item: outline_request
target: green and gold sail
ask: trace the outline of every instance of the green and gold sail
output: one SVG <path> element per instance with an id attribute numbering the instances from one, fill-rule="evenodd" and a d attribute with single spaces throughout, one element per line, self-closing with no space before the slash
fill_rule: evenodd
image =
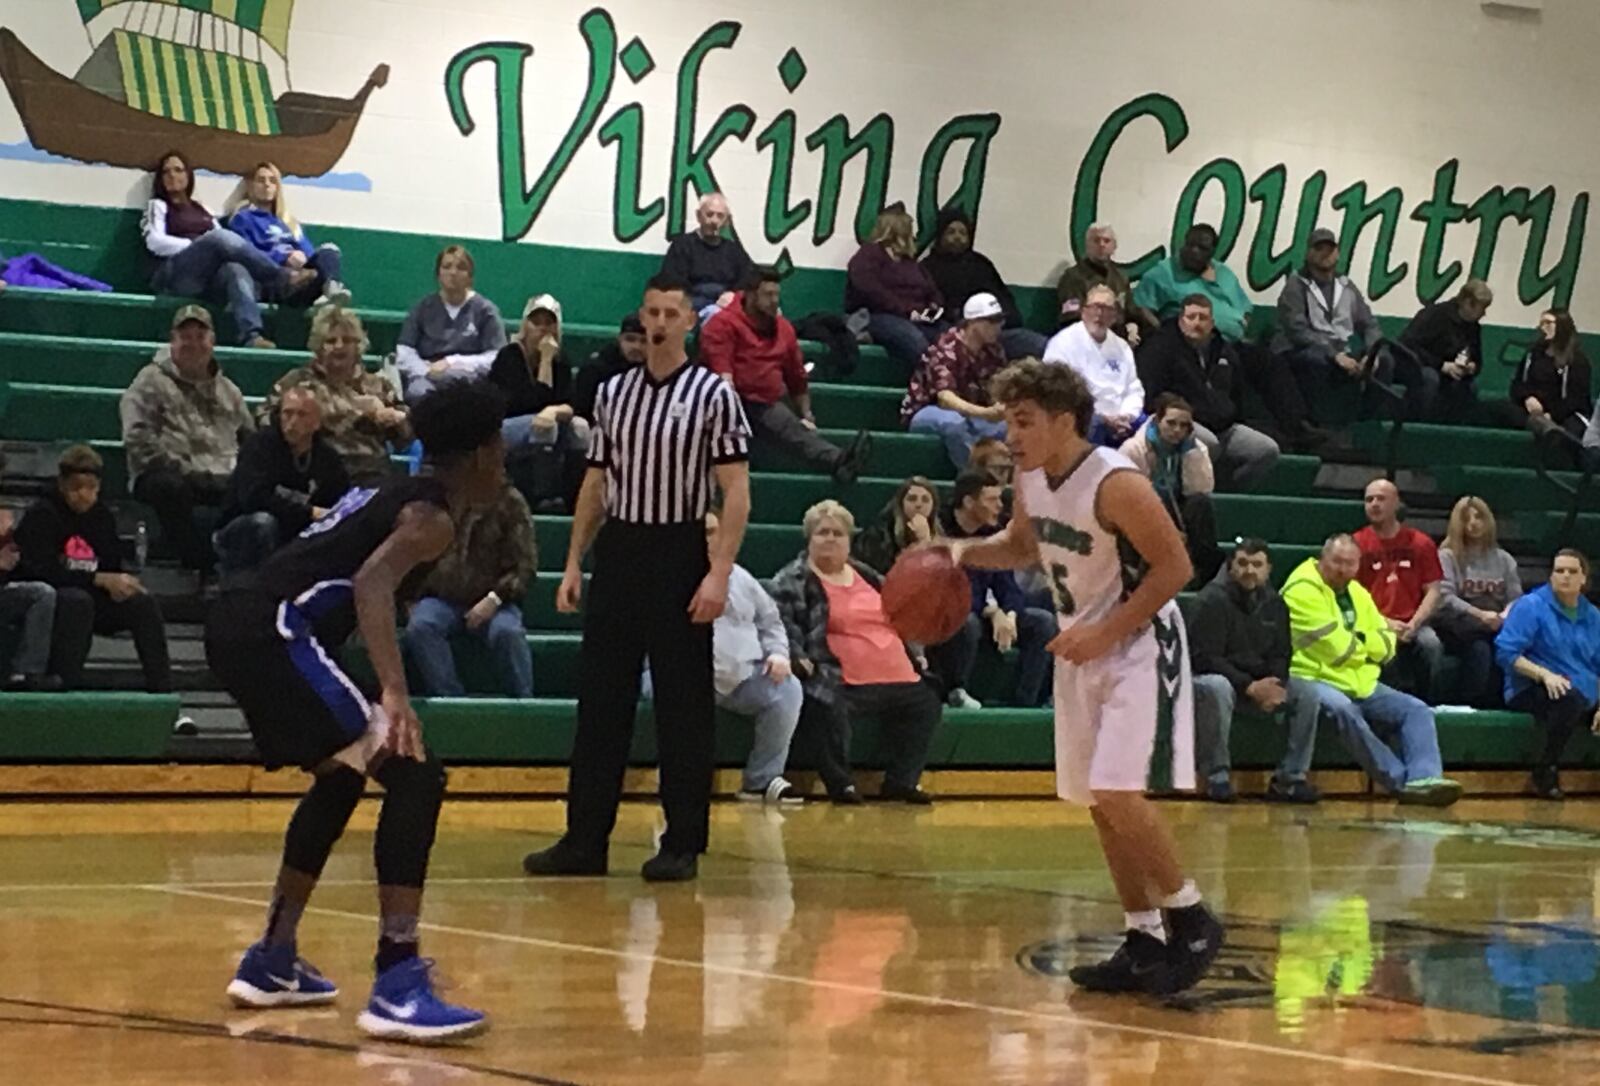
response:
<path id="1" fill-rule="evenodd" d="M 289 29 L 294 0 L 145 0 L 146 3 L 175 7 L 211 16 L 252 32 L 282 57 L 287 57 Z M 104 11 L 127 4 L 131 0 L 75 0 L 80 17 L 86 26 Z"/>

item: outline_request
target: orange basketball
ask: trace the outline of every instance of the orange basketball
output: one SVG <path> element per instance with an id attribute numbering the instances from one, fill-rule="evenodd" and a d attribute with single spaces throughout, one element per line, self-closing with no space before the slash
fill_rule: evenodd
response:
<path id="1" fill-rule="evenodd" d="M 884 611 L 891 624 L 903 639 L 927 645 L 945 642 L 960 629 L 971 610 L 972 595 L 969 577 L 952 559 L 949 551 L 942 546 L 906 551 L 897 560 L 884 581 L 881 593 Z"/>

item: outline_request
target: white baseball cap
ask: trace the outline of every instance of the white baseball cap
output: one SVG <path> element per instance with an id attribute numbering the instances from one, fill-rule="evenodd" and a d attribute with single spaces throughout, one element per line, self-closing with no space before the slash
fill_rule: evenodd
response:
<path id="1" fill-rule="evenodd" d="M 968 321 L 1003 318 L 1004 314 L 1003 308 L 997 298 L 989 293 L 978 293 L 970 296 L 965 303 L 963 309 L 963 320 Z"/>

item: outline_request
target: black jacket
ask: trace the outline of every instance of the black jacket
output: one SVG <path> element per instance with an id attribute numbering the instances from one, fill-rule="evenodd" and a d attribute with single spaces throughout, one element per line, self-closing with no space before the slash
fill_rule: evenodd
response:
<path id="1" fill-rule="evenodd" d="M 1580 346 L 1574 343 L 1572 356 L 1565 369 L 1558 369 L 1547 345 L 1540 343 L 1530 350 L 1513 377 L 1510 387 L 1510 401 L 1520 408 L 1529 396 L 1537 398 L 1553 422 L 1561 424 L 1575 414 L 1589 415 L 1593 408 L 1591 389 L 1591 366 Z"/>
<path id="2" fill-rule="evenodd" d="M 573 381 L 570 403 L 576 415 L 592 423 L 596 397 L 600 386 L 611 377 L 624 372 L 636 365 L 625 359 L 617 342 L 612 341 L 593 353 L 579 369 Z"/>
<path id="3" fill-rule="evenodd" d="M 224 512 L 224 521 L 259 512 L 271 513 L 278 521 L 281 540 L 295 537 L 311 522 L 313 508 L 332 508 L 351 486 L 345 463 L 320 432 L 316 433 L 306 462 L 302 469 L 276 423 L 258 430 L 241 447 Z"/>
<path id="4" fill-rule="evenodd" d="M 1192 406 L 1196 422 L 1219 434 L 1238 419 L 1238 383 L 1242 378 L 1237 350 L 1214 331 L 1203 357 L 1182 335 L 1176 319 L 1169 319 L 1147 340 L 1142 343 L 1136 357 L 1136 364 L 1146 395 L 1147 411 L 1161 394 L 1170 392 L 1183 397 Z"/>
<path id="5" fill-rule="evenodd" d="M 946 321 L 959 322 L 964 304 L 974 294 L 989 293 L 994 295 L 1003 308 L 1006 328 L 1022 327 L 1022 319 L 1014 297 L 991 260 L 971 247 L 959 254 L 940 253 L 937 248 L 938 241 L 951 223 L 959 221 L 968 227 L 969 236 L 975 245 L 975 231 L 971 218 L 959 208 L 947 208 L 939 214 L 934 239 L 934 247 L 922 261 L 922 265 L 942 293 Z"/>
<path id="6" fill-rule="evenodd" d="M 535 380 L 526 356 L 518 342 L 511 342 L 501 349 L 494 360 L 488 374 L 489 381 L 501 389 L 507 400 L 506 419 L 536 414 L 549 406 L 572 403 L 573 385 L 570 365 L 564 351 L 558 350 L 551 363 L 552 384 L 544 384 Z"/>
<path id="7" fill-rule="evenodd" d="M 1481 372 L 1485 364 L 1483 353 L 1480 323 L 1462 320 L 1456 301 L 1451 299 L 1425 307 L 1416 314 L 1399 336 L 1399 342 L 1415 351 L 1424 365 L 1437 369 L 1464 350 L 1478 368 L 1474 375 Z"/>
<path id="8" fill-rule="evenodd" d="M 1197 596 L 1192 622 L 1188 624 L 1192 668 L 1195 674 L 1221 674 L 1241 693 L 1252 681 L 1273 676 L 1287 683 L 1292 650 L 1288 609 L 1280 596 L 1267 585 L 1248 594 L 1230 580 L 1225 569 L 1218 578 L 1205 586 Z"/>
<path id="9" fill-rule="evenodd" d="M 125 553 L 112 510 L 103 502 L 98 502 L 83 514 L 72 512 L 58 492 L 51 492 L 30 506 L 16 530 L 16 543 L 21 553 L 17 574 L 18 579 L 42 581 L 57 587 L 92 588 L 96 573 L 123 572 Z"/>
<path id="10" fill-rule="evenodd" d="M 696 231 L 689 231 L 672 239 L 661 264 L 660 273 L 688 282 L 691 287 L 692 300 L 697 309 L 713 301 L 724 291 L 739 291 L 747 285 L 755 266 L 737 238 L 725 236 L 714 243 L 708 242 Z"/>

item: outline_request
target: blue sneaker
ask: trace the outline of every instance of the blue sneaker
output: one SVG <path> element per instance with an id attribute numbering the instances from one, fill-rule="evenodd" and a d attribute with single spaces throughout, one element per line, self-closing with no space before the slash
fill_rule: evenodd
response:
<path id="1" fill-rule="evenodd" d="M 259 942 L 248 949 L 241 960 L 235 977 L 225 990 L 235 1004 L 242 1007 L 263 1008 L 325 1004 L 333 1001 L 338 993 L 337 987 L 308 963 L 296 957 L 293 946 L 270 946 Z"/>
<path id="2" fill-rule="evenodd" d="M 481 1012 L 445 1003 L 434 993 L 431 975 L 432 959 L 410 958 L 387 969 L 376 978 L 367 1008 L 358 1016 L 357 1025 L 367 1035 L 378 1038 L 425 1045 L 449 1043 L 485 1032 L 489 1026 L 488 1017 Z"/>

